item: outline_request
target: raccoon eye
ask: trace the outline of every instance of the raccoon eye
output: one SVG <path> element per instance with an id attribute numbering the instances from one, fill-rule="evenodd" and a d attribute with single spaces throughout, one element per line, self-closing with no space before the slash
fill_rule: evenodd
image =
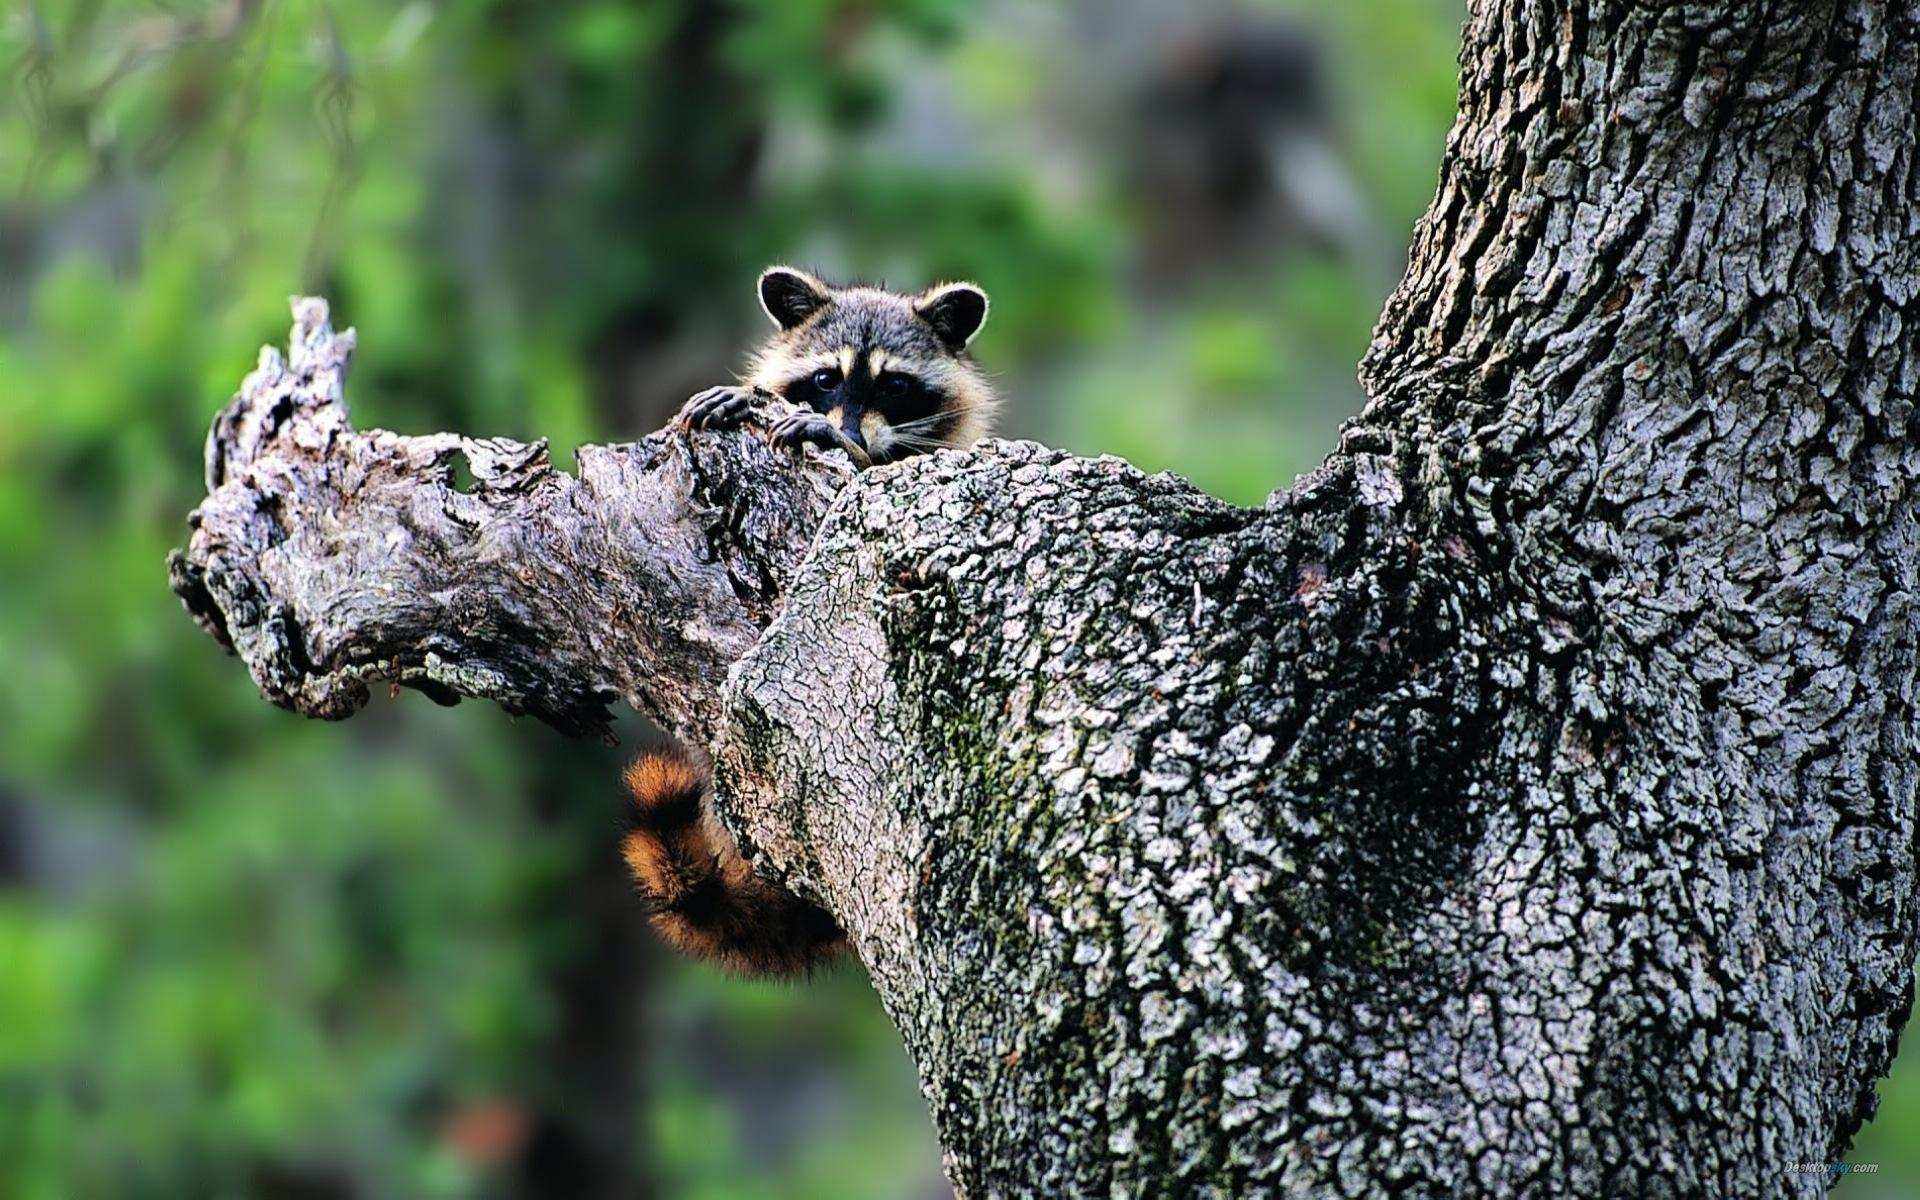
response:
<path id="1" fill-rule="evenodd" d="M 815 372 L 812 378 L 813 386 L 822 391 L 833 391 L 839 384 L 842 375 L 837 369 L 827 368 Z"/>
<path id="2" fill-rule="evenodd" d="M 884 374 L 879 381 L 879 386 L 881 394 L 889 398 L 897 398 L 905 396 L 910 388 L 910 382 L 903 374 Z"/>

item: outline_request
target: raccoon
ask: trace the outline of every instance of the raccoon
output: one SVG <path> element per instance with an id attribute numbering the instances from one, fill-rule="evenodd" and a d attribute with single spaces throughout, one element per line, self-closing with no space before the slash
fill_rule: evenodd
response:
<path id="1" fill-rule="evenodd" d="M 805 444 L 842 449 L 861 469 L 939 448 L 969 446 L 987 432 L 996 405 L 992 389 L 965 351 L 989 312 L 986 293 L 971 283 L 947 283 L 912 296 L 867 286 L 835 287 L 795 268 L 775 266 L 759 276 L 759 301 L 778 330 L 753 356 L 741 384 L 710 388 L 687 401 L 680 418 L 692 429 L 728 428 L 743 421 L 756 394 L 780 396 L 798 410 L 780 418 L 768 433 L 772 443 L 798 451 Z M 621 850 L 656 929 L 672 946 L 744 974 L 793 977 L 807 974 L 845 950 L 846 938 L 830 913 L 756 875 L 712 810 L 709 773 L 695 755 L 679 747 L 639 757 L 624 775 L 632 803 Z"/>
<path id="2" fill-rule="evenodd" d="M 912 297 L 862 285 L 838 289 L 791 267 L 772 267 L 761 275 L 758 286 L 761 305 L 779 330 L 752 357 L 742 384 L 712 388 L 689 399 L 680 415 L 691 428 L 724 428 L 743 420 L 754 393 L 778 395 L 801 410 L 780 419 L 769 433 L 774 444 L 795 448 L 808 444 L 841 448 L 862 468 L 939 448 L 969 446 L 987 432 L 996 405 L 992 390 L 965 350 L 986 319 L 989 303 L 984 291 L 968 282 L 942 284 Z"/>

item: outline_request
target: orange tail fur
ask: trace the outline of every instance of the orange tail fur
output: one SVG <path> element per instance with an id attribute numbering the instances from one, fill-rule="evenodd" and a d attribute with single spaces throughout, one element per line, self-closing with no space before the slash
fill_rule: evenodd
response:
<path id="1" fill-rule="evenodd" d="M 673 946 L 747 975 L 802 976 L 845 949 L 845 935 L 828 912 L 756 876 L 712 810 L 705 771 L 685 753 L 678 750 L 645 754 L 631 763 L 623 778 L 633 798 L 621 851 L 646 901 L 652 926 Z"/>

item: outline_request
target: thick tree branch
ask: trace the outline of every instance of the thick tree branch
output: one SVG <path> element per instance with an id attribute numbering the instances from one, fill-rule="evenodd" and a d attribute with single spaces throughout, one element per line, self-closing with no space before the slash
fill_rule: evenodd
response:
<path id="1" fill-rule="evenodd" d="M 1436 198 L 1362 370 L 1372 399 L 1323 468 L 1258 511 L 1222 505 L 1175 479 L 1009 443 L 852 474 L 836 455 L 795 466 L 747 436 L 658 433 L 634 447 L 582 449 L 577 480 L 550 471 L 538 446 L 352 432 L 337 398 L 343 349 L 311 302 L 301 310 L 291 368 L 269 357 L 213 430 L 208 498 L 173 581 L 194 614 L 241 653 L 269 698 L 314 715 L 345 716 L 376 677 L 493 700 L 575 730 L 598 729 L 619 695 L 714 751 L 723 811 L 762 868 L 824 902 L 847 927 L 917 1062 L 957 1185 L 971 1195 L 1561 1194 L 1814 1195 L 1861 1122 L 1910 1006 L 1916 930 L 1915 721 L 1920 240 L 1915 108 L 1920 6 L 1882 1 L 1707 5 L 1480 0 L 1466 28 L 1461 107 Z M 474 488 L 452 485 L 453 456 L 471 460 Z"/>
<path id="2" fill-rule="evenodd" d="M 192 540 L 169 560 L 174 588 L 203 627 L 242 656 L 264 695 L 285 708 L 330 720 L 349 716 L 366 702 L 369 682 L 391 679 L 447 701 L 460 694 L 494 701 L 514 713 L 532 713 L 569 733 L 606 732 L 609 701 L 621 697 L 670 729 L 705 741 L 726 671 L 758 638 L 829 503 L 851 472 L 842 456 L 809 453 L 803 470 L 756 439 L 662 432 L 634 445 L 580 448 L 577 477 L 553 469 L 544 443 L 353 431 L 342 392 L 355 334 L 334 334 L 323 300 L 296 300 L 290 361 L 270 347 L 210 431 L 206 454 L 209 497 L 190 518 Z"/>

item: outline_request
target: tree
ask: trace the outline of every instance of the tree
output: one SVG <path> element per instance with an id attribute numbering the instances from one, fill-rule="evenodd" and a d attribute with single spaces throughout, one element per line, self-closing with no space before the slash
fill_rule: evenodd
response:
<path id="1" fill-rule="evenodd" d="M 1009 442 L 853 475 L 838 454 L 784 460 L 749 435 L 662 431 L 635 445 L 582 449 L 577 478 L 553 472 L 541 444 L 353 432 L 340 399 L 350 335 L 333 336 L 319 302 L 299 304 L 291 362 L 269 351 L 209 437 L 208 495 L 173 586 L 275 702 L 321 717 L 348 716 L 376 680 L 494 701 L 575 732 L 599 731 L 616 696 L 714 752 L 722 811 L 763 870 L 822 902 L 845 924 L 915 1059 L 956 1184 L 965 1195 L 1370 1193 L 1814 1194 L 1867 1115 L 1910 1005 L 1915 930 L 1916 346 L 1907 311 L 1920 289 L 1914 110 L 1920 6 L 1891 2 L 1679 4 L 1482 0 L 1466 23 L 1460 111 L 1433 202 L 1361 371 L 1370 399 L 1321 468 L 1251 511 L 1217 502 L 1177 479 Z"/>

